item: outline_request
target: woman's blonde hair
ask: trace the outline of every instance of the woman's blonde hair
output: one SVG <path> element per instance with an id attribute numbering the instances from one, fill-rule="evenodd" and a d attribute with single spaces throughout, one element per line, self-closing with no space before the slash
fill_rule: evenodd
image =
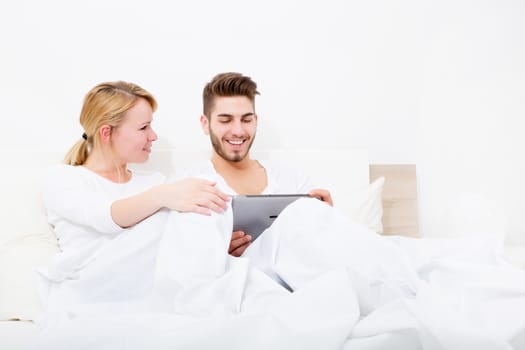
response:
<path id="1" fill-rule="evenodd" d="M 91 149 L 97 146 L 100 141 L 99 129 L 104 125 L 108 125 L 112 127 L 117 127 L 122 123 L 126 112 L 134 106 L 139 98 L 144 98 L 150 105 L 155 112 L 158 104 L 152 94 L 135 84 L 118 80 L 117 82 L 108 82 L 99 84 L 90 90 L 85 97 L 80 116 L 80 123 L 85 131 L 82 137 L 69 151 L 63 161 L 67 164 L 76 166 L 84 164 Z"/>

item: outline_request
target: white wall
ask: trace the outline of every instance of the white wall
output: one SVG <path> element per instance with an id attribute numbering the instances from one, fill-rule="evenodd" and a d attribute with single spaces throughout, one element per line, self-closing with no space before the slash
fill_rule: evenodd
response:
<path id="1" fill-rule="evenodd" d="M 523 119 L 525 112 L 525 4 L 519 1 L 446 1 L 426 7 L 425 42 L 422 50 L 424 64 L 420 100 L 418 137 L 417 141 L 422 230 L 428 235 L 441 235 L 445 231 L 453 232 L 452 224 L 461 217 L 463 221 L 456 229 L 476 231 L 492 230 L 494 221 L 507 220 L 507 236 L 510 242 L 525 242 L 525 224 L 522 219 L 525 206 L 525 188 L 523 181 L 525 174 Z"/>
<path id="2" fill-rule="evenodd" d="M 98 82 L 121 79 L 136 82 L 154 93 L 160 103 L 154 124 L 161 137 L 159 144 L 170 144 L 180 148 L 207 148 L 209 142 L 201 133 L 198 122 L 201 105 L 200 95 L 203 85 L 218 72 L 237 71 L 250 75 L 258 82 L 261 94 L 257 102 L 260 125 L 257 146 L 261 148 L 274 147 L 367 148 L 372 162 L 417 162 L 419 172 L 421 229 L 425 236 L 457 231 L 458 225 L 452 226 L 450 213 L 459 211 L 457 203 L 486 203 L 478 211 L 485 217 L 499 215 L 498 207 L 504 208 L 509 233 L 515 241 L 525 241 L 525 226 L 520 219 L 525 206 L 522 179 L 525 174 L 521 120 L 524 110 L 524 8 L 520 1 L 394 1 L 225 1 L 204 0 L 189 2 L 114 0 L 79 2 L 60 0 L 41 1 L 27 0 L 0 5 L 1 60 L 0 70 L 3 132 L 0 144 L 3 148 L 66 148 L 80 137 L 82 130 L 77 121 L 84 94 Z"/>

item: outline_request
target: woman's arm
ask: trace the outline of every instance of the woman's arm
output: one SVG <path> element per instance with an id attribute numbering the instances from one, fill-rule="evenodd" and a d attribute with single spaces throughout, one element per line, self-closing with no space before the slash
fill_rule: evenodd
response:
<path id="1" fill-rule="evenodd" d="M 170 183 L 165 183 L 165 177 L 159 174 L 153 174 L 139 181 L 128 196 L 116 194 L 114 185 L 85 170 L 66 165 L 60 165 L 50 169 L 43 179 L 42 188 L 42 199 L 51 224 L 55 224 L 57 220 L 63 219 L 80 226 L 90 227 L 102 234 L 116 234 L 126 227 L 130 227 L 148 217 L 163 207 L 184 212 L 193 212 L 209 215 L 211 210 L 219 212 L 225 209 L 228 197 L 214 187 L 214 182 L 201 179 L 186 179 Z"/>
<path id="2" fill-rule="evenodd" d="M 192 178 L 177 181 L 177 182 L 158 185 L 142 193 L 126 198 L 115 201 L 111 206 L 111 215 L 115 223 L 124 228 L 132 226 L 146 218 L 162 208 L 166 208 L 183 212 L 193 212 L 205 215 L 211 215 L 211 210 L 220 213 L 226 209 L 229 197 L 217 189 L 214 182 L 202 179 Z"/>

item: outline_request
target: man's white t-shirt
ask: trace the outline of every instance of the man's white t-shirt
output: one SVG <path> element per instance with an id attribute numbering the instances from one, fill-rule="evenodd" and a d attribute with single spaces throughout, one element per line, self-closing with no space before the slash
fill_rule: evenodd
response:
<path id="1" fill-rule="evenodd" d="M 283 162 L 275 161 L 258 161 L 265 170 L 267 177 L 267 186 L 260 194 L 305 194 L 310 192 L 314 187 L 311 179 L 302 172 L 289 166 Z M 259 236 L 242 255 L 248 258 L 253 266 L 263 271 L 273 279 L 284 285 L 282 280 L 272 267 L 273 263 L 273 258 L 272 254 L 275 250 L 276 238 L 271 233 L 274 231 L 268 230 Z M 187 168 L 179 172 L 175 177 L 196 177 L 205 178 L 212 181 L 216 181 L 218 189 L 230 195 L 238 195 L 227 183 L 221 175 L 219 175 L 210 161 L 201 165 Z"/>
<path id="2" fill-rule="evenodd" d="M 283 162 L 266 160 L 264 161 L 258 160 L 259 164 L 265 169 L 267 177 L 267 186 L 260 194 L 288 194 L 307 193 L 314 188 L 310 178 L 302 172 L 287 165 Z M 221 175 L 217 173 L 211 161 L 209 161 L 200 165 L 186 168 L 175 174 L 175 178 L 192 177 L 199 177 L 209 179 L 217 182 L 217 187 L 222 191 L 230 195 L 234 195 L 238 194 L 230 187 Z"/>

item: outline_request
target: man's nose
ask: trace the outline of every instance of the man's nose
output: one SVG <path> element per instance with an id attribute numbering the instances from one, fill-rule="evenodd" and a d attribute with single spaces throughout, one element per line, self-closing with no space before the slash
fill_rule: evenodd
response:
<path id="1" fill-rule="evenodd" d="M 243 124 L 241 120 L 234 120 L 232 124 L 232 133 L 235 135 L 244 135 L 244 131 Z"/>

